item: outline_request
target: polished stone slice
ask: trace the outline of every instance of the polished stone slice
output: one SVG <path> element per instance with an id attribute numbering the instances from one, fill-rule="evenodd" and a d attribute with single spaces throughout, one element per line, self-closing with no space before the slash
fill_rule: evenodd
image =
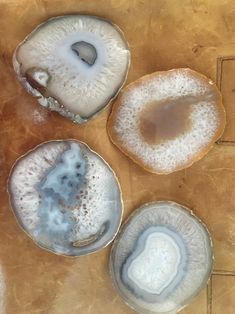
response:
<path id="1" fill-rule="evenodd" d="M 40 25 L 21 42 L 16 49 L 14 54 L 13 61 L 14 68 L 20 81 L 26 90 L 31 94 L 36 97 L 41 105 L 55 111 L 77 123 L 84 123 L 100 111 L 116 96 L 126 79 L 130 61 L 130 54 L 128 46 L 121 31 L 117 26 L 106 20 L 95 16 L 83 15 L 68 15 L 52 18 Z"/>
<path id="2" fill-rule="evenodd" d="M 167 71 L 159 71 L 142 77 L 127 86 L 123 89 L 113 107 L 108 123 L 108 132 L 113 143 L 123 152 L 135 162 L 141 166 L 147 171 L 158 174 L 168 174 L 189 167 L 196 161 L 202 158 L 212 147 L 222 134 L 225 126 L 225 113 L 220 92 L 216 86 L 210 79 L 199 73 L 188 68 L 180 68 Z"/>
<path id="3" fill-rule="evenodd" d="M 211 239 L 205 226 L 186 208 L 178 204 L 172 202 L 162 201 L 163 202 L 150 203 L 143 206 L 133 213 L 121 229 L 114 243 L 110 258 L 110 267 L 112 278 L 116 287 L 121 295 L 128 304 L 139 312 L 144 313 L 176 313 L 187 305 L 191 300 L 205 285 L 211 273 L 213 260 Z"/>
<path id="4" fill-rule="evenodd" d="M 82 143 L 74 140 L 54 141 L 43 143 L 19 159 L 15 164 L 11 172 L 9 182 L 9 190 L 12 207 L 19 223 L 38 245 L 59 254 L 72 255 L 82 255 L 96 251 L 107 245 L 114 237 L 119 227 L 122 214 L 122 202 L 119 185 L 113 172 L 103 159 Z"/>

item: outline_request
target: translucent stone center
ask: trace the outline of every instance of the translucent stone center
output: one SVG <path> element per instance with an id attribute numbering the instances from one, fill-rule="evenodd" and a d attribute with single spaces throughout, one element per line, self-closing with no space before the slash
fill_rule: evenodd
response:
<path id="1" fill-rule="evenodd" d="M 79 59 L 91 66 L 92 65 L 94 64 L 97 58 L 97 53 L 95 47 L 87 42 L 81 41 L 82 42 L 77 42 L 75 43 L 71 46 L 72 50 L 76 53 Z"/>
<path id="2" fill-rule="evenodd" d="M 139 287 L 147 292 L 154 294 L 160 294 L 172 281 L 176 275 L 180 261 L 180 250 L 178 246 L 175 242 L 169 235 L 160 232 L 156 232 L 148 236 L 145 243 L 145 247 L 143 251 L 139 254 L 137 258 L 133 260 L 129 267 L 128 271 L 128 275 L 133 282 Z"/>
<path id="3" fill-rule="evenodd" d="M 189 118 L 191 110 L 191 98 L 182 97 L 176 100 L 156 101 L 149 104 L 141 111 L 140 116 L 139 124 L 140 132 L 145 141 L 150 144 L 157 144 L 165 140 L 170 140 L 174 139 L 178 136 L 190 130 L 191 126 L 190 120 Z"/>

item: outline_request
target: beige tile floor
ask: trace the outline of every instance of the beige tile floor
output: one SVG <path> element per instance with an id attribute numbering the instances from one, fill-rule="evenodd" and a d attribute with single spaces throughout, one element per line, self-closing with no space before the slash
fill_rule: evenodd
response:
<path id="1" fill-rule="evenodd" d="M 235 306 L 235 276 L 221 275 L 213 275 L 212 280 L 212 298 L 211 309 L 211 313 L 216 314 L 226 313 L 227 314 L 234 314 Z"/>
<path id="2" fill-rule="evenodd" d="M 234 60 L 222 65 L 220 76 L 217 80 L 220 84 L 228 114 L 228 124 L 224 134 L 222 145 L 216 145 L 208 155 L 188 169 L 166 176 L 158 176 L 149 174 L 132 163 L 111 144 L 108 138 L 105 127 L 110 108 L 94 120 L 83 126 L 75 125 L 54 113 L 49 113 L 38 105 L 36 101 L 23 90 L 16 80 L 11 65 L 12 54 L 15 47 L 37 24 L 52 16 L 68 13 L 83 12 L 102 16 L 112 20 L 122 28 L 130 45 L 132 60 L 128 83 L 144 74 L 177 67 L 190 67 L 216 80 L 217 57 L 235 57 L 235 9 L 233 0 L 99 0 L 70 0 L 66 1 L 50 0 L 0 0 L 0 169 L 0 313 L 13 314 L 127 314 L 135 313 L 125 305 L 112 287 L 107 269 L 109 247 L 96 254 L 76 259 L 69 259 L 53 255 L 38 248 L 19 228 L 10 210 L 6 188 L 7 177 L 11 166 L 15 159 L 44 140 L 59 138 L 76 138 L 84 141 L 105 158 L 117 173 L 122 187 L 125 207 L 124 219 L 137 207 L 147 201 L 169 199 L 182 203 L 193 209 L 200 218 L 208 225 L 213 238 L 215 250 L 215 259 L 214 274 L 210 283 L 187 309 L 183 310 L 183 314 L 235 314 L 235 279 L 235 195 L 234 191 L 235 175 L 235 146 L 229 141 L 235 141 L 235 95 Z"/>

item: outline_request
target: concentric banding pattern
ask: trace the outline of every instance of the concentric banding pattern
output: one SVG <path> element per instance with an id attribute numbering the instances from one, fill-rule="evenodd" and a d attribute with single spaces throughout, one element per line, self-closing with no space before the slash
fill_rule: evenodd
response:
<path id="1" fill-rule="evenodd" d="M 44 143 L 38 146 L 17 161 L 12 170 L 9 180 L 9 190 L 12 207 L 19 223 L 38 245 L 56 253 L 68 255 L 84 255 L 98 250 L 107 245 L 114 237 L 119 227 L 122 214 L 122 201 L 120 188 L 114 173 L 105 161 L 98 155 L 81 142 L 73 140 L 53 141 Z"/>
<path id="2" fill-rule="evenodd" d="M 189 211 L 182 206 L 172 202 L 156 202 L 158 203 L 147 204 L 136 211 L 124 225 L 120 231 L 114 243 L 111 254 L 110 261 L 111 274 L 115 284 L 122 297 L 134 308 L 141 313 L 174 313 L 189 303 L 191 299 L 195 296 L 206 283 L 209 277 L 212 266 L 212 252 L 211 241 L 207 230 L 203 224 Z"/>
<path id="3" fill-rule="evenodd" d="M 126 78 L 130 60 L 130 53 L 126 42 L 119 28 L 106 20 L 97 17 L 85 15 L 69 15 L 50 19 L 35 29 L 17 48 L 14 55 L 13 62 L 14 67 L 19 79 L 25 88 L 32 94 L 37 97 L 40 104 L 58 112 L 63 115 L 79 123 L 84 122 L 90 118 L 108 104 L 111 99 L 115 96 L 123 84 Z"/>
<path id="4" fill-rule="evenodd" d="M 200 158 L 211 148 L 213 144 L 221 135 L 223 131 L 225 123 L 225 113 L 221 101 L 221 95 L 215 84 L 204 76 L 196 72 L 189 69 L 176 69 L 163 72 L 157 72 L 143 77 L 124 88 L 115 103 L 108 124 L 108 129 L 112 140 L 122 151 L 147 170 L 156 173 L 163 174 L 172 172 L 187 167 Z M 186 117 L 188 128 L 171 138 L 167 139 L 163 139 L 157 143 L 151 144 L 144 139 L 141 132 L 140 123 L 141 118 L 145 110 L 154 103 L 156 106 L 166 108 L 171 106 L 175 112 L 182 110 L 182 107 L 188 107 L 189 109 Z M 163 125 L 166 130 L 171 128 L 172 121 L 169 120 Z M 151 123 L 154 123 L 154 119 L 147 124 L 151 129 Z M 170 116 L 173 113 L 168 108 Z"/>

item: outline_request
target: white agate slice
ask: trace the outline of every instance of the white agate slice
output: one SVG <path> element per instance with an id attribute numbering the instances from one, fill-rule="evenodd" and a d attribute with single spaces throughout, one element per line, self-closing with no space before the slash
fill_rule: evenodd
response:
<path id="1" fill-rule="evenodd" d="M 50 19 L 39 26 L 20 43 L 15 52 L 13 59 L 14 68 L 20 81 L 29 93 L 36 97 L 40 104 L 65 116 L 77 123 L 82 123 L 88 120 L 107 105 L 116 95 L 124 83 L 127 75 L 130 61 L 130 53 L 126 42 L 123 35 L 118 27 L 106 20 L 94 16 L 82 15 L 68 15 Z"/>

